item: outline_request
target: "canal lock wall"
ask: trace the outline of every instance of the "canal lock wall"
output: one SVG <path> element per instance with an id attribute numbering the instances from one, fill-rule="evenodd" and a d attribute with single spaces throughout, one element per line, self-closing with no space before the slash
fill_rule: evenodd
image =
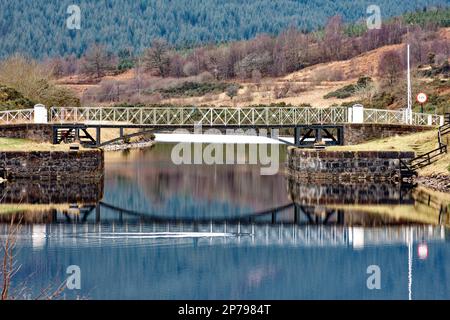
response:
<path id="1" fill-rule="evenodd" d="M 311 182 L 318 181 L 326 181 L 331 183 L 350 182 L 398 182 L 400 177 L 400 159 L 407 161 L 415 157 L 415 152 L 381 151 L 346 151 L 308 150 L 292 147 L 288 147 L 287 166 L 288 175 L 299 180 Z"/>
<path id="2" fill-rule="evenodd" d="M 94 149 L 90 150 L 60 151 L 6 151 L 0 152 L 0 175 L 5 179 L 29 179 L 38 180 L 61 179 L 97 179 L 103 177 L 104 167 L 104 152 L 100 149 Z"/>

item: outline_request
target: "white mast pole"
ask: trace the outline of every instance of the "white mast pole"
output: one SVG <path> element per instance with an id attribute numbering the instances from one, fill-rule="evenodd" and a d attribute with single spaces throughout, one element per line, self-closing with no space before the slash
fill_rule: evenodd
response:
<path id="1" fill-rule="evenodd" d="M 412 125 L 412 97 L 411 86 L 410 67 L 410 46 L 408 42 L 407 47 L 407 122 Z"/>

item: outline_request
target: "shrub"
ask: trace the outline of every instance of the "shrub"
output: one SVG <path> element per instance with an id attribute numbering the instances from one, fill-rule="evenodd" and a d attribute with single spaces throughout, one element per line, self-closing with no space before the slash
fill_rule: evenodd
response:
<path id="1" fill-rule="evenodd" d="M 276 86 L 274 89 L 274 97 L 275 99 L 279 99 L 286 98 L 290 89 L 290 84 L 288 83 L 286 83 L 281 86 Z"/>
<path id="2" fill-rule="evenodd" d="M 352 84 L 351 84 L 338 89 L 334 91 L 330 92 L 323 97 L 326 99 L 332 98 L 334 97 L 340 99 L 344 99 L 350 97 L 354 94 L 356 90 L 356 86 Z"/>
<path id="3" fill-rule="evenodd" d="M 440 75 L 446 78 L 450 77 L 450 65 L 448 61 L 444 61 L 441 66 L 434 66 L 430 69 L 422 72 L 423 76 L 428 77 L 435 77 Z"/>
<path id="4" fill-rule="evenodd" d="M 356 84 L 353 84 L 347 85 L 334 91 L 330 92 L 323 97 L 327 99 L 334 97 L 340 99 L 344 99 L 350 97 L 354 95 L 358 89 L 367 87 L 368 85 L 372 83 L 372 79 L 369 77 L 364 76 L 359 78 Z"/>
<path id="5" fill-rule="evenodd" d="M 377 109 L 384 109 L 388 106 L 393 104 L 396 100 L 396 98 L 394 94 L 383 91 L 383 92 L 377 94 L 373 96 L 372 100 L 372 104 L 371 107 Z"/>
<path id="6" fill-rule="evenodd" d="M 227 85 L 226 92 L 227 96 L 229 96 L 231 100 L 232 99 L 238 94 L 239 86 L 235 84 L 233 84 L 228 86 Z"/>
<path id="7" fill-rule="evenodd" d="M 1 110 L 24 109 L 31 108 L 36 104 L 29 99 L 24 97 L 21 93 L 14 89 L 4 85 L 0 85 L 0 108 Z"/>
<path id="8" fill-rule="evenodd" d="M 170 88 L 165 88 L 157 90 L 164 98 L 181 97 L 196 97 L 203 96 L 208 93 L 212 93 L 215 94 L 225 92 L 230 85 L 228 83 L 214 82 L 185 82 L 180 85 Z"/>

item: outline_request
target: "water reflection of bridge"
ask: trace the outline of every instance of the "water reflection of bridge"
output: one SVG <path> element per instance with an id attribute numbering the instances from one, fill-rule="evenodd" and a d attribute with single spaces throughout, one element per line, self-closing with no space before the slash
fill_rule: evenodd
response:
<path id="1" fill-rule="evenodd" d="M 365 246 L 405 244 L 416 242 L 446 241 L 445 227 L 441 226 L 436 227 L 426 226 L 400 226 L 376 228 L 369 228 L 334 226 L 326 226 L 283 224 L 273 225 L 269 224 L 213 223 L 155 223 L 151 223 L 98 225 L 92 224 L 67 224 L 27 225 L 22 228 L 21 232 L 30 237 L 19 237 L 20 241 L 28 241 L 35 247 L 42 247 L 46 245 L 59 246 L 70 246 L 123 245 L 155 245 L 174 244 L 197 245 L 225 245 L 272 246 L 325 247 L 351 247 L 358 249 Z M 6 228 L 6 225 L 0 225 L 0 230 Z"/>
<path id="2" fill-rule="evenodd" d="M 403 189 L 397 186 L 380 184 L 376 185 L 365 184 L 355 185 L 304 185 L 288 179 L 288 186 L 291 202 L 268 209 L 255 209 L 251 212 L 234 212 L 196 214 L 197 210 L 185 213 L 170 207 L 135 206 L 120 198 L 118 203 L 126 203 L 125 207 L 117 205 L 114 197 L 100 201 L 97 194 L 81 198 L 88 200 L 79 202 L 79 196 L 71 196 L 72 192 L 63 195 L 44 198 L 39 197 L 47 188 L 28 186 L 27 193 L 20 192 L 22 185 L 8 184 L 4 188 L 4 196 L 0 205 L 0 221 L 8 222 L 13 215 L 19 215 L 25 223 L 117 223 L 129 222 L 138 223 L 161 223 L 190 224 L 194 223 L 269 224 L 320 225 L 331 225 L 371 227 L 378 226 L 416 224 L 449 225 L 448 205 L 450 201 L 445 201 L 423 189 Z"/>
<path id="3" fill-rule="evenodd" d="M 134 211 L 101 202 L 96 205 L 73 207 L 69 210 L 51 210 L 51 216 L 41 220 L 48 222 L 44 225 L 26 224 L 24 232 L 32 235 L 32 246 L 42 246 L 49 242 L 53 244 L 67 245 L 69 243 L 73 245 L 118 244 L 131 245 L 140 244 L 157 245 L 165 243 L 191 245 L 210 245 L 219 244 L 269 246 L 284 245 L 305 247 L 314 246 L 341 246 L 359 248 L 369 245 L 392 244 L 408 244 L 414 241 L 446 241 L 445 226 L 436 221 L 435 225 L 426 225 L 414 220 L 396 220 L 370 213 L 365 214 L 348 212 L 340 209 L 312 206 L 303 206 L 293 203 L 270 209 L 246 214 L 231 218 L 204 218 L 174 217 Z"/>

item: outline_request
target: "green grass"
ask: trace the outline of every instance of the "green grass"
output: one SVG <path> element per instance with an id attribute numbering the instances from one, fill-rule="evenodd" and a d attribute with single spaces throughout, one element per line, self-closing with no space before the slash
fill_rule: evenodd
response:
<path id="1" fill-rule="evenodd" d="M 11 138 L 0 138 L 0 151 L 68 151 L 69 147 L 70 146 L 62 144 L 60 145 L 55 145 L 48 143 L 40 143 L 25 139 Z"/>

